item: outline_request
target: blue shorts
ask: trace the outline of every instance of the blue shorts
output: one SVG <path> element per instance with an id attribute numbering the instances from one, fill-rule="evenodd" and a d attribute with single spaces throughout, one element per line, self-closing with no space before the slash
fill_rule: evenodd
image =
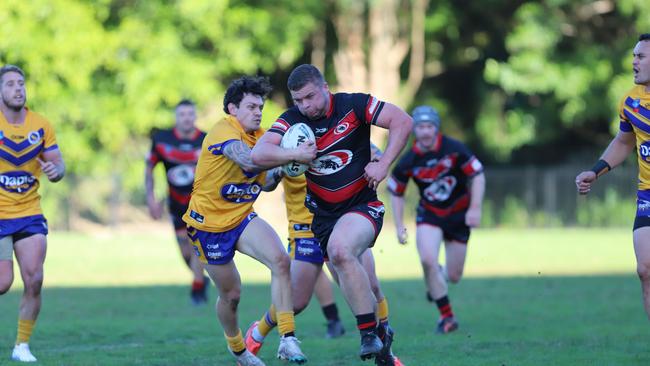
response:
<path id="1" fill-rule="evenodd" d="M 246 217 L 239 225 L 229 231 L 218 233 L 202 231 L 190 226 L 187 227 L 187 232 L 194 249 L 195 253 L 199 258 L 202 263 L 216 265 L 229 263 L 234 257 L 237 241 L 248 224 L 257 214 L 253 212 Z"/>
<path id="2" fill-rule="evenodd" d="M 13 242 L 29 237 L 36 234 L 48 235 L 48 230 L 47 221 L 43 215 L 34 215 L 20 218 L 8 219 L 0 219 L 0 237 L 12 236 Z"/>
<path id="3" fill-rule="evenodd" d="M 312 237 L 313 238 L 290 238 L 287 250 L 292 260 L 296 260 L 306 262 L 322 265 L 324 261 L 323 254 L 317 239 Z"/>

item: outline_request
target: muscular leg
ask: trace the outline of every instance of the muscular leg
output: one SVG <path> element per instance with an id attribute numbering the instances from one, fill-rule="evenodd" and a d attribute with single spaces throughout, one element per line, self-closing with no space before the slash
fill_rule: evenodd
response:
<path id="1" fill-rule="evenodd" d="M 424 274 L 424 278 L 428 291 L 435 300 L 447 295 L 447 285 L 442 273 L 439 270 L 439 253 L 442 240 L 442 230 L 434 226 L 421 224 L 417 226 L 416 235 L 416 243 Z"/>
<path id="2" fill-rule="evenodd" d="M 218 318 L 224 329 L 225 334 L 229 337 L 235 337 L 239 332 L 239 328 L 237 318 L 237 308 L 240 300 L 241 288 L 241 280 L 235 264 L 232 261 L 226 264 L 218 265 L 205 264 L 205 268 L 215 284 L 218 290 L 219 294 L 216 304 L 216 310 Z"/>
<path id="3" fill-rule="evenodd" d="M 327 250 L 330 260 L 338 275 L 341 289 L 354 315 L 374 313 L 376 303 L 367 273 L 361 264 L 359 257 L 368 247 L 374 238 L 374 227 L 365 217 L 355 213 L 349 213 L 342 216 L 336 224 L 329 239 Z"/>
<path id="4" fill-rule="evenodd" d="M 20 306 L 20 318 L 28 320 L 36 320 L 40 310 L 41 304 L 41 291 L 43 280 L 43 266 L 46 254 L 46 237 L 42 234 L 37 234 L 17 241 L 14 248 L 24 285 L 24 290 L 22 300 Z"/>
<path id="5" fill-rule="evenodd" d="M 642 291 L 645 311 L 650 320 L 650 227 L 645 226 L 634 230 L 633 234 L 634 246 L 637 262 L 637 272 L 641 282 Z"/>
<path id="6" fill-rule="evenodd" d="M 445 243 L 446 261 L 446 268 L 448 277 L 450 282 L 455 284 L 459 282 L 461 278 L 463 273 L 467 250 L 467 244 L 456 241 L 452 241 Z"/>
<path id="7" fill-rule="evenodd" d="M 328 282 L 324 283 L 329 287 L 329 282 L 322 270 L 322 265 L 318 265 L 313 263 L 296 260 L 291 260 L 291 285 L 293 308 L 296 315 L 302 312 L 308 305 L 312 295 L 315 291 L 320 302 L 319 285 L 321 278 Z M 329 291 L 329 295 L 327 293 L 323 294 L 324 290 L 320 289 L 321 295 L 325 295 L 325 300 L 329 296 L 329 304 L 334 302 L 331 287 L 324 289 Z"/>

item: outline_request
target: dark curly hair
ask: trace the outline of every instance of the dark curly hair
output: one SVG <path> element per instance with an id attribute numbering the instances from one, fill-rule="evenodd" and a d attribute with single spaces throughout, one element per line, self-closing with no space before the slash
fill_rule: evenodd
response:
<path id="1" fill-rule="evenodd" d="M 226 114 L 229 114 L 228 106 L 231 102 L 238 107 L 244 96 L 246 94 L 258 95 L 265 99 L 272 89 L 272 88 L 267 77 L 257 77 L 245 76 L 232 81 L 225 94 L 223 104 L 223 109 Z"/>

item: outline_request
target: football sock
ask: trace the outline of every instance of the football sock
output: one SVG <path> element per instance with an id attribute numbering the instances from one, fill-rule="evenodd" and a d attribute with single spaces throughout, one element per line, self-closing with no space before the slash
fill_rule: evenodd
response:
<path id="1" fill-rule="evenodd" d="M 278 331 L 280 335 L 284 337 L 295 336 L 295 328 L 294 311 L 283 311 L 285 312 L 277 311 L 277 317 Z"/>
<path id="2" fill-rule="evenodd" d="M 18 322 L 17 335 L 16 344 L 24 343 L 28 343 L 32 333 L 35 324 L 35 320 L 31 320 L 19 319 Z"/>
<path id="3" fill-rule="evenodd" d="M 271 305 L 269 309 L 261 319 L 258 324 L 257 328 L 262 339 L 263 340 L 273 328 L 277 326 L 277 320 L 275 306 Z M 259 341 L 261 340 L 255 339 Z"/>
<path id="4" fill-rule="evenodd" d="M 322 310 L 325 317 L 328 321 L 338 321 L 339 319 L 338 309 L 336 303 L 333 303 L 322 307 Z"/>
<path id="5" fill-rule="evenodd" d="M 237 335 L 233 337 L 229 337 L 228 335 L 224 333 L 226 339 L 228 344 L 228 346 L 233 353 L 238 356 L 242 354 L 246 350 L 244 341 L 243 339 L 241 330 L 239 329 Z"/>
<path id="6" fill-rule="evenodd" d="M 454 315 L 451 306 L 449 299 L 447 295 L 435 300 L 436 304 L 438 308 L 442 318 L 452 317 Z"/>
<path id="7" fill-rule="evenodd" d="M 378 302 L 377 307 L 377 318 L 382 325 L 388 325 L 388 320 L 389 312 L 388 303 L 386 297 L 385 297 L 380 301 Z"/>
<path id="8" fill-rule="evenodd" d="M 376 330 L 377 324 L 376 318 L 374 313 L 364 314 L 356 315 L 357 324 L 357 328 L 359 329 L 361 336 L 363 336 Z"/>
<path id="9" fill-rule="evenodd" d="M 205 283 L 203 279 L 203 278 L 200 280 L 193 280 L 192 285 L 192 291 L 197 292 L 197 291 L 201 291 L 203 288 Z"/>

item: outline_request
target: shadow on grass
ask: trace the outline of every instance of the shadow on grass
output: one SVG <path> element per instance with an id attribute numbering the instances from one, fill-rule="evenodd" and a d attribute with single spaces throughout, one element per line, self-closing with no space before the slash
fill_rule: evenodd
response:
<path id="1" fill-rule="evenodd" d="M 467 278 L 450 288 L 450 300 L 461 325 L 459 332 L 446 336 L 434 335 L 437 312 L 434 305 L 426 301 L 423 282 L 419 279 L 381 282 L 389 302 L 391 323 L 397 334 L 394 350 L 406 365 L 633 365 L 650 364 L 650 351 L 647 346 L 648 324 L 641 304 L 638 280 L 631 275 L 623 276 L 507 278 Z M 189 301 L 189 288 L 182 286 L 153 286 L 149 287 L 91 288 L 44 288 L 44 305 L 31 343 L 33 351 L 43 364 L 66 365 L 233 365 L 233 359 L 226 351 L 221 329 L 214 312 L 215 289 L 211 288 L 209 306 L 193 307 Z M 337 290 L 337 299 L 341 316 L 348 331 L 344 337 L 334 340 L 324 340 L 325 322 L 316 301 L 296 319 L 298 335 L 312 365 L 348 365 L 362 364 L 356 356 L 358 344 L 354 318 Z M 244 285 L 240 307 L 240 324 L 244 331 L 250 322 L 260 317 L 270 303 L 269 285 Z M 20 292 L 14 290 L 0 298 L 0 344 L 8 356 L 15 337 L 15 325 Z M 278 336 L 272 335 L 260 354 L 268 365 L 281 365 L 280 361 L 274 359 Z"/>

